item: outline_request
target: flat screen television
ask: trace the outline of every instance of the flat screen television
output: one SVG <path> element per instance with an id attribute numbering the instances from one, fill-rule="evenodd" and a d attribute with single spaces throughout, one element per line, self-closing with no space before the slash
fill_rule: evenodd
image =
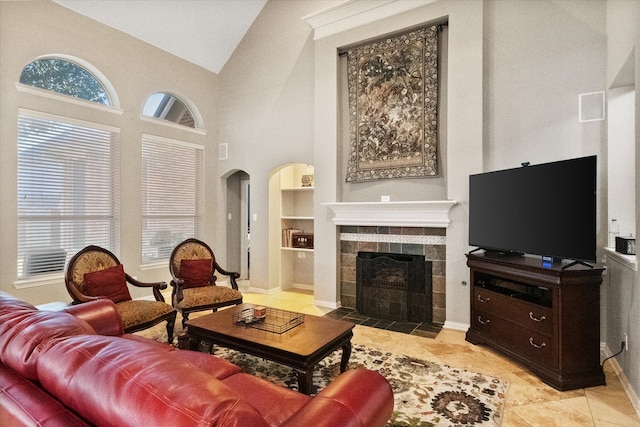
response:
<path id="1" fill-rule="evenodd" d="M 596 262 L 596 192 L 597 156 L 584 157 L 535 165 L 525 165 L 521 167 L 471 175 L 469 179 L 469 245 L 488 251 L 537 255 L 557 261 L 564 259 L 585 262 Z"/>

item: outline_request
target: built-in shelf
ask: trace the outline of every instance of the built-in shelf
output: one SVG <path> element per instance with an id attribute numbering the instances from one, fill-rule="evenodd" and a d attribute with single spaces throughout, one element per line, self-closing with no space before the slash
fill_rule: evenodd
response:
<path id="1" fill-rule="evenodd" d="M 286 251 L 305 252 L 309 252 L 313 253 L 314 251 L 314 249 L 303 248 L 285 247 L 281 247 L 282 250 Z"/>
<path id="2" fill-rule="evenodd" d="M 628 255 L 617 252 L 612 248 L 606 247 L 604 248 L 607 257 L 617 261 L 619 263 L 637 272 L 637 262 L 636 255 Z"/>
<path id="3" fill-rule="evenodd" d="M 300 287 L 313 290 L 314 252 L 313 248 L 302 248 L 294 247 L 294 229 L 297 233 L 314 235 L 314 186 L 302 186 L 309 181 L 309 175 L 313 177 L 313 168 L 304 164 L 292 164 L 281 169 L 275 177 L 277 184 L 277 193 L 276 197 L 280 206 L 277 220 L 279 224 L 280 234 L 277 238 L 281 239 L 278 246 L 280 247 L 278 268 L 279 284 L 282 289 L 287 289 L 293 287 Z"/>

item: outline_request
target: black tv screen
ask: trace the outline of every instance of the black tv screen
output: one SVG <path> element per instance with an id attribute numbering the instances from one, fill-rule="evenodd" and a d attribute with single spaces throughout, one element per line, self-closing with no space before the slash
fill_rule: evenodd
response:
<path id="1" fill-rule="evenodd" d="M 469 179 L 469 245 L 491 251 L 528 254 L 580 261 L 596 262 L 596 185 L 597 155 L 579 158 L 472 175 Z"/>

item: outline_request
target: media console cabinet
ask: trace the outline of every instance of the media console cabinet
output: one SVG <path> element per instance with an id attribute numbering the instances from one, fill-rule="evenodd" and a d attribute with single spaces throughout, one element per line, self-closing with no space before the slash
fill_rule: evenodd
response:
<path id="1" fill-rule="evenodd" d="M 524 364 L 544 382 L 561 391 L 606 384 L 600 360 L 600 290 L 603 268 L 576 265 L 563 269 L 561 264 L 555 264 L 545 267 L 539 257 L 500 255 L 479 252 L 467 254 L 467 264 L 470 269 L 471 297 L 471 325 L 466 334 L 466 341 L 475 344 L 486 344 Z"/>

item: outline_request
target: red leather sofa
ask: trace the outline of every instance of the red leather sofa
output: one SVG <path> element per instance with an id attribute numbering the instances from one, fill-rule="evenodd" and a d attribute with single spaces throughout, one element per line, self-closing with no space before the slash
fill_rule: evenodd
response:
<path id="1" fill-rule="evenodd" d="M 65 312 L 39 311 L 35 306 L 0 291 L 0 425 L 5 426 L 229 426 L 257 427 L 262 426 L 383 426 L 391 416 L 393 408 L 393 395 L 388 382 L 376 372 L 364 369 L 355 369 L 345 372 L 316 396 L 310 397 L 247 374 L 228 361 L 207 354 L 182 350 L 134 335 L 123 334 L 121 322 L 113 304 L 107 299 L 70 307 Z"/>

